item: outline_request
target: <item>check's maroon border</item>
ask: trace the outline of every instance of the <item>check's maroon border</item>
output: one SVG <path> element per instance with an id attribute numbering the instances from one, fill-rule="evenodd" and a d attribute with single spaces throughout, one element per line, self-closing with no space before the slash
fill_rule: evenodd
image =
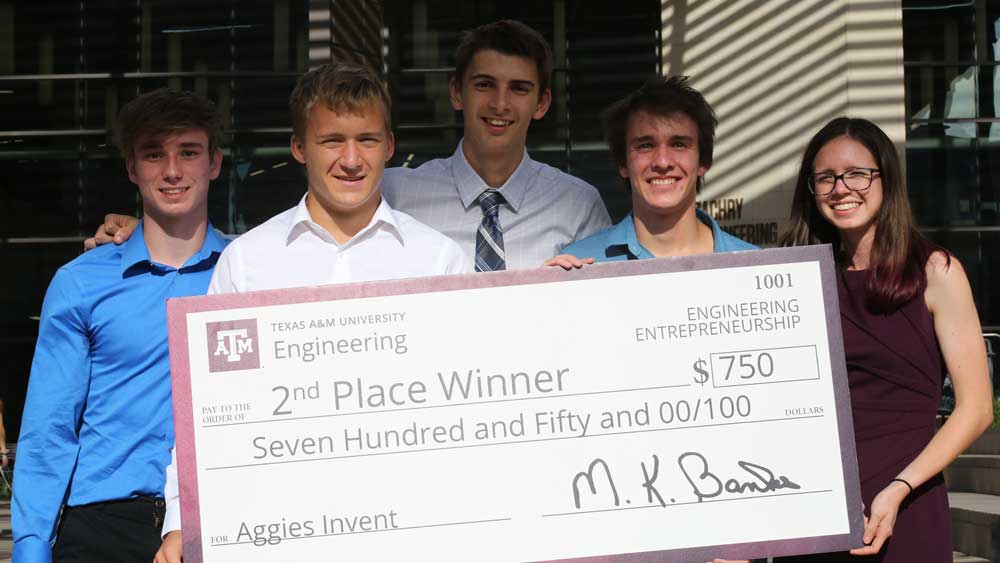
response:
<path id="1" fill-rule="evenodd" d="M 739 559 L 846 550 L 861 545 L 863 522 L 854 436 L 840 320 L 836 273 L 831 246 L 823 245 L 597 264 L 568 272 L 558 268 L 552 268 L 405 279 L 170 299 L 167 304 L 170 351 L 182 520 L 184 524 L 184 558 L 187 563 L 203 563 L 203 558 L 194 439 L 194 416 L 191 390 L 187 314 L 211 311 L 337 300 L 413 294 L 656 274 L 804 262 L 819 262 L 822 282 L 838 425 L 850 532 L 845 534 L 617 555 L 560 560 L 566 563 L 658 563 L 678 561 L 705 561 L 717 557 Z"/>

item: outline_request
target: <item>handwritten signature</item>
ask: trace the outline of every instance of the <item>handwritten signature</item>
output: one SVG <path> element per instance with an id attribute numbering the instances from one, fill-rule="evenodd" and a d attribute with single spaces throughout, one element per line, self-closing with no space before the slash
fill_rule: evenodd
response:
<path id="1" fill-rule="evenodd" d="M 784 489 L 801 489 L 800 485 L 784 475 L 777 475 L 768 467 L 747 461 L 738 461 L 737 466 L 746 474 L 727 478 L 710 469 L 708 461 L 700 452 L 685 452 L 678 457 L 677 463 L 683 475 L 690 485 L 698 502 L 717 497 L 724 493 L 739 494 L 762 494 Z M 579 471 L 572 480 L 573 503 L 578 510 L 582 507 L 582 490 L 589 489 L 590 495 L 598 495 L 598 489 L 607 490 L 615 507 L 620 506 L 622 501 L 609 464 L 601 458 L 596 458 L 589 465 L 586 471 Z M 655 453 L 649 466 L 645 461 L 639 463 L 643 478 L 641 485 L 645 492 L 648 504 L 658 504 L 664 507 L 668 505 L 657 484 L 660 473 L 660 459 Z M 625 503 L 632 502 L 626 498 Z"/>
<path id="2" fill-rule="evenodd" d="M 783 475 L 776 477 L 773 471 L 764 466 L 746 461 L 738 461 L 737 465 L 744 471 L 752 476 L 751 480 L 745 481 L 735 478 L 729 478 L 725 482 L 709 469 L 708 462 L 704 456 L 697 452 L 687 452 L 678 457 L 678 464 L 685 477 L 690 484 L 699 503 L 708 498 L 714 498 L 725 492 L 738 494 L 753 493 L 765 493 L 783 489 L 801 489 L 799 485 Z"/>

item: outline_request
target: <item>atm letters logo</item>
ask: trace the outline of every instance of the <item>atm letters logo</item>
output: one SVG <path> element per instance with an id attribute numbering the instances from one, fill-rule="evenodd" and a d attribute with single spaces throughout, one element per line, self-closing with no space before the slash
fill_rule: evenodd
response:
<path id="1" fill-rule="evenodd" d="M 239 370 L 256 369 L 260 367 L 259 344 L 257 324 L 257 319 L 244 319 L 230 321 L 210 322 L 206 324 L 209 354 L 209 373 Z"/>

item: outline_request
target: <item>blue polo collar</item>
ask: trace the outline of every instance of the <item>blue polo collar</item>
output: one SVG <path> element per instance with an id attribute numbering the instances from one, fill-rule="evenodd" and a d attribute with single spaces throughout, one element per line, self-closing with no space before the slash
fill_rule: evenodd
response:
<path id="1" fill-rule="evenodd" d="M 631 211 L 624 219 L 612 227 L 608 237 L 609 246 L 625 246 L 633 257 L 637 259 L 643 259 L 656 258 L 653 254 L 640 244 L 637 238 L 633 216 Z M 720 244 L 723 239 L 723 232 L 716 221 L 710 215 L 699 208 L 696 208 L 696 215 L 698 219 L 712 230 L 713 240 L 713 252 L 721 252 Z"/>
<path id="2" fill-rule="evenodd" d="M 151 259 L 144 237 L 143 221 L 140 221 L 131 237 L 121 245 L 122 250 L 121 271 L 123 276 L 132 268 L 140 264 L 147 265 L 152 268 L 161 269 L 167 271 L 173 270 L 173 268 L 165 265 L 154 263 Z M 213 258 L 222 252 L 228 241 L 221 236 L 209 222 L 207 227 L 205 240 L 199 251 L 190 257 L 180 269 L 181 270 L 195 266 Z"/>

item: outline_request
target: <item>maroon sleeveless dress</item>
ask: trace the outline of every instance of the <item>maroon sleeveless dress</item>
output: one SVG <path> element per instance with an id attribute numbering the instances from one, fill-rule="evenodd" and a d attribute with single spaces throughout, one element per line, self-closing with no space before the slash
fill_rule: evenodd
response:
<path id="1" fill-rule="evenodd" d="M 867 514 L 873 498 L 921 452 L 935 433 L 935 420 L 942 389 L 945 367 L 922 291 L 897 311 L 890 314 L 874 314 L 865 307 L 864 290 L 866 273 L 862 271 L 843 271 L 838 276 L 838 290 L 862 494 Z M 916 489 L 901 504 L 893 533 L 876 556 L 858 557 L 843 553 L 777 559 L 783 563 L 794 562 L 827 563 L 832 562 L 943 563 L 952 561 L 951 524 L 946 487 L 942 475 L 938 474 Z"/>

